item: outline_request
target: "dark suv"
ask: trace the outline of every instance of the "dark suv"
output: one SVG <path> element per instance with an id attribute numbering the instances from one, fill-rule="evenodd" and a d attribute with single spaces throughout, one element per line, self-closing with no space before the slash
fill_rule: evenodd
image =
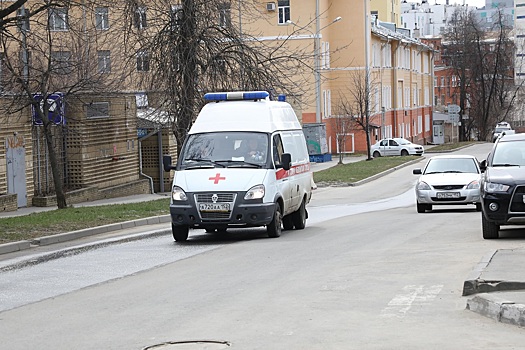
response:
<path id="1" fill-rule="evenodd" d="M 499 237 L 499 230 L 501 225 L 525 225 L 525 133 L 504 135 L 497 139 L 486 160 L 481 161 L 480 167 L 483 172 L 480 185 L 482 209 L 482 230 L 484 239 L 493 239 Z"/>

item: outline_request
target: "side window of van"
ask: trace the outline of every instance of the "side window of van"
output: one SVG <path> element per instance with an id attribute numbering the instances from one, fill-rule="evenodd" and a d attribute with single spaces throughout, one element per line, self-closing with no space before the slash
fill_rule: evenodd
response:
<path id="1" fill-rule="evenodd" d="M 296 163 L 297 161 L 297 149 L 293 135 L 291 131 L 283 131 L 281 137 L 282 135 L 283 146 L 285 154 L 286 153 L 290 153 L 291 157 L 292 163 Z"/>
<path id="2" fill-rule="evenodd" d="M 275 134 L 273 137 L 272 152 L 273 160 L 276 167 L 276 168 L 282 166 L 281 157 L 284 152 L 283 146 L 281 138 L 279 134 Z"/>
<path id="3" fill-rule="evenodd" d="M 306 141 L 304 135 L 302 131 L 294 131 L 293 130 L 292 135 L 293 142 L 296 148 L 296 155 L 292 158 L 296 159 L 293 161 L 295 162 L 303 163 L 309 161 L 308 149 L 307 148 Z"/>

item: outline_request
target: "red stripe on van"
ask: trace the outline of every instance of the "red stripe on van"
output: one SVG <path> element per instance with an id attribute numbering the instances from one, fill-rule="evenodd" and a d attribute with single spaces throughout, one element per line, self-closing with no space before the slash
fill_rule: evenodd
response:
<path id="1" fill-rule="evenodd" d="M 276 172 L 276 179 L 279 180 L 288 177 L 304 173 L 310 171 L 310 163 L 305 163 L 307 164 L 302 164 L 294 166 L 293 166 L 287 171 L 283 169 L 282 168 L 277 171 Z"/>

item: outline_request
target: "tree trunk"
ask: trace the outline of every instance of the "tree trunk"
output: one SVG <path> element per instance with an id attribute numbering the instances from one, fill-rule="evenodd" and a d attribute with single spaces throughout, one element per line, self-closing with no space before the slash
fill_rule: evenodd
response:
<path id="1" fill-rule="evenodd" d="M 67 208 L 66 198 L 63 189 L 63 185 L 58 164 L 58 160 L 55 149 L 53 145 L 53 136 L 50 128 L 53 126 L 48 122 L 43 124 L 44 133 L 50 162 L 55 190 L 57 202 L 58 209 L 62 209 Z"/>

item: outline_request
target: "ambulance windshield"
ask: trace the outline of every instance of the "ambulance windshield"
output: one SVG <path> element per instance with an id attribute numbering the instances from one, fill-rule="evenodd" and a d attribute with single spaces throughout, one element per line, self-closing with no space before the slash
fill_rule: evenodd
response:
<path id="1" fill-rule="evenodd" d="M 264 133 L 248 132 L 219 132 L 215 133 L 195 134 L 189 136 L 186 142 L 181 159 L 180 163 L 183 167 L 204 166 L 251 166 L 260 167 L 266 164 L 268 159 L 269 148 L 268 135 Z"/>

